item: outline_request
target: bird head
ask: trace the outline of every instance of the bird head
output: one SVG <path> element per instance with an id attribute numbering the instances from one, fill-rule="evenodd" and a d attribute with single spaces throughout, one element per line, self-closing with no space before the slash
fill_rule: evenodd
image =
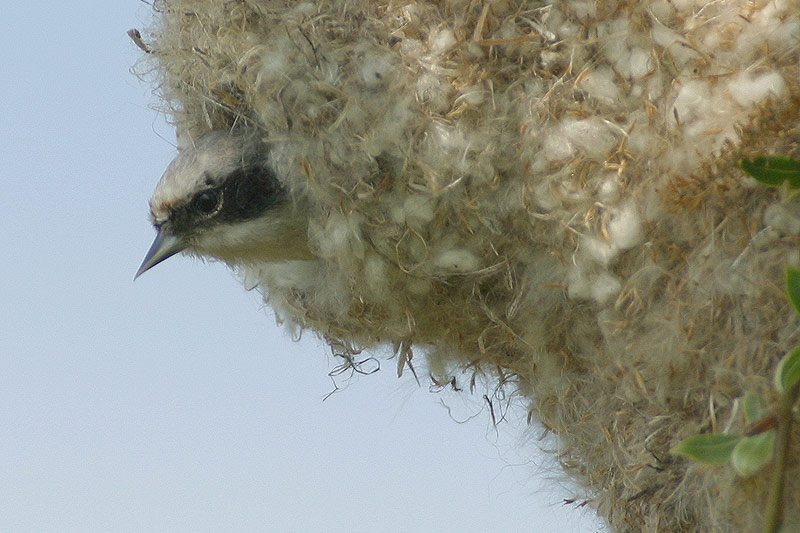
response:
<path id="1" fill-rule="evenodd" d="M 298 200 L 292 199 L 278 177 L 270 158 L 270 148 L 255 134 L 232 133 L 227 131 L 212 131 L 199 138 L 192 146 L 183 150 L 169 165 L 157 186 L 150 202 L 151 220 L 158 234 L 137 272 L 136 277 L 178 252 L 202 257 L 218 259 L 232 265 L 314 259 L 308 248 L 306 218 Z"/>

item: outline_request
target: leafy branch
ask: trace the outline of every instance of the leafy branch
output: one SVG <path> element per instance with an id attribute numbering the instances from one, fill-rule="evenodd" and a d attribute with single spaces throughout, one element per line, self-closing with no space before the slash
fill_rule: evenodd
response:
<path id="1" fill-rule="evenodd" d="M 743 435 L 713 434 L 700 434 L 685 439 L 676 445 L 670 452 L 704 464 L 720 466 L 730 462 L 735 471 L 743 477 L 750 477 L 771 462 L 775 462 L 770 486 L 765 533 L 778 532 L 783 518 L 783 496 L 785 484 L 785 467 L 789 451 L 793 420 L 793 411 L 800 389 L 800 346 L 796 346 L 782 358 L 775 371 L 774 386 L 779 395 L 777 410 L 773 413 L 766 409 L 760 396 L 752 392 L 745 393 L 743 408 L 747 427 Z M 800 269 L 786 268 L 787 292 L 792 303 L 800 316 Z"/>
<path id="2" fill-rule="evenodd" d="M 787 353 L 778 364 L 774 376 L 774 387 L 780 398 L 773 412 L 766 408 L 762 399 L 757 393 L 746 392 L 743 401 L 743 409 L 747 426 L 742 435 L 714 434 L 700 434 L 685 439 L 676 445 L 670 452 L 705 464 L 721 466 L 730 463 L 736 472 L 743 477 L 752 476 L 769 463 L 774 462 L 764 527 L 764 533 L 778 533 L 783 522 L 784 497 L 786 465 L 791 442 L 794 407 L 800 394 L 800 344 Z M 760 182 L 770 186 L 783 186 L 785 182 L 790 190 L 800 189 L 800 161 L 779 157 L 759 157 L 753 160 L 741 160 L 740 167 Z M 786 268 L 786 288 L 789 299 L 800 316 L 800 269 Z"/>

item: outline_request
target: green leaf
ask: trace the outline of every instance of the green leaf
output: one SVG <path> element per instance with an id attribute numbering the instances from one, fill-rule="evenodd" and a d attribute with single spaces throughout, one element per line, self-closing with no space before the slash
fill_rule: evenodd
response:
<path id="1" fill-rule="evenodd" d="M 782 394 L 796 386 L 800 379 L 800 346 L 797 346 L 783 357 L 776 368 L 775 377 L 775 388 Z"/>
<path id="2" fill-rule="evenodd" d="M 743 159 L 740 162 L 740 166 L 745 172 L 753 177 L 760 182 L 770 186 L 778 186 L 788 179 L 789 185 L 792 189 L 800 188 L 800 161 L 794 160 L 790 158 L 775 156 L 765 157 L 758 157 L 753 160 Z"/>
<path id="3" fill-rule="evenodd" d="M 731 455 L 731 462 L 733 467 L 741 476 L 746 477 L 751 476 L 770 462 L 771 462 L 774 454 L 774 445 L 776 434 L 774 429 L 764 433 L 752 436 L 744 437 L 735 446 Z"/>
<path id="4" fill-rule="evenodd" d="M 787 294 L 797 313 L 800 314 L 800 270 L 791 267 L 787 267 L 785 273 Z"/>
<path id="5" fill-rule="evenodd" d="M 698 462 L 713 465 L 724 465 L 729 461 L 733 450 L 738 443 L 742 438 L 741 436 L 720 434 L 702 434 L 693 436 L 683 440 L 672 449 L 671 453 L 683 456 Z"/>
<path id="6" fill-rule="evenodd" d="M 752 391 L 746 391 L 743 401 L 743 405 L 745 420 L 748 425 L 753 424 L 765 417 L 768 411 L 763 400 L 760 395 Z"/>

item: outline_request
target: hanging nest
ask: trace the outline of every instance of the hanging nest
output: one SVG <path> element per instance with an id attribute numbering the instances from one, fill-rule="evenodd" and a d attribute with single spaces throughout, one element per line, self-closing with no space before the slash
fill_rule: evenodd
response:
<path id="1" fill-rule="evenodd" d="M 749 390 L 775 402 L 770 377 L 779 358 L 800 339 L 798 324 L 781 288 L 783 266 L 800 264 L 800 207 L 743 175 L 736 165 L 739 158 L 774 153 L 798 157 L 800 9 L 795 1 L 470 1 L 362 1 L 156 0 L 154 22 L 138 41 L 146 52 L 138 70 L 154 75 L 157 91 L 184 144 L 208 131 L 242 125 L 260 130 L 265 141 L 277 147 L 279 172 L 291 193 L 310 201 L 309 239 L 319 262 L 297 267 L 275 264 L 240 271 L 246 284 L 259 290 L 289 327 L 314 330 L 354 362 L 357 351 L 395 345 L 401 368 L 423 354 L 434 383 L 453 383 L 465 369 L 525 396 L 533 419 L 559 437 L 558 457 L 568 474 L 589 491 L 590 503 L 615 531 L 754 531 L 762 523 L 769 470 L 743 481 L 729 468 L 699 467 L 668 452 L 680 439 L 703 432 L 742 431 L 741 398 Z M 789 465 L 785 530 L 800 530 L 800 471 L 794 458 Z"/>

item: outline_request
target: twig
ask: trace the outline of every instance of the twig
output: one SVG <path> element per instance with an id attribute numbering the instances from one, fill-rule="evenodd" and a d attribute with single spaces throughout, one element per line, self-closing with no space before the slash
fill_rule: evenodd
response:
<path id="1" fill-rule="evenodd" d="M 783 394 L 779 405 L 774 468 L 770 488 L 764 533 L 777 533 L 782 525 L 784 505 L 783 497 L 785 481 L 786 462 L 790 446 L 793 418 L 793 407 L 797 400 L 800 389 L 800 383 L 797 383 Z"/>
<path id="2" fill-rule="evenodd" d="M 147 45 L 143 40 L 140 33 L 137 29 L 131 29 L 126 32 L 129 37 L 140 49 L 146 53 L 152 53 L 152 52 Z"/>

